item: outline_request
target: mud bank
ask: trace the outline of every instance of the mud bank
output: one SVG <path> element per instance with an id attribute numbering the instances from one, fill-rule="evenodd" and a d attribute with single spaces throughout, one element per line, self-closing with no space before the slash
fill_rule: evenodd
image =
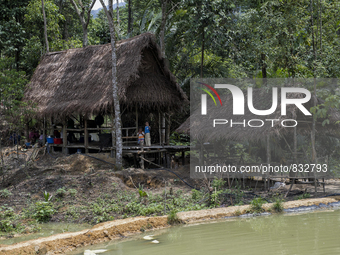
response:
<path id="1" fill-rule="evenodd" d="M 0 245 L 0 255 L 19 254 L 46 254 L 50 255 L 55 254 L 64 254 L 79 247 L 91 245 L 128 236 L 136 233 L 140 233 L 142 229 L 161 229 L 169 226 L 167 222 L 167 216 L 160 216 L 158 217 L 138 217 L 107 222 L 96 225 L 93 228 L 77 232 L 69 233 L 65 233 L 23 242 L 8 246 Z M 190 223 L 239 215 L 244 214 L 250 208 L 248 204 L 243 206 L 237 206 L 196 211 L 182 212 L 177 214 L 183 223 Z M 340 196 L 335 197 L 330 197 L 314 199 L 309 199 L 285 202 L 284 207 L 286 212 L 294 212 L 293 208 L 309 208 L 304 211 L 326 207 L 325 208 L 339 205 Z M 262 206 L 266 211 L 270 210 L 272 204 L 266 204 Z M 298 212 L 300 210 L 294 210 Z"/>

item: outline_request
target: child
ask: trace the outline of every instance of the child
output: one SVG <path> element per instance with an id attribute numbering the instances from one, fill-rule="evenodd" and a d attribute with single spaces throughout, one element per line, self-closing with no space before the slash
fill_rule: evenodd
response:
<path id="1" fill-rule="evenodd" d="M 138 135 L 138 144 L 142 146 L 144 145 L 144 131 L 143 133 L 142 128 L 139 128 Z"/>
<path id="2" fill-rule="evenodd" d="M 146 146 L 151 146 L 151 142 L 150 133 L 151 127 L 150 127 L 148 122 L 146 122 L 145 125 L 145 138 Z"/>

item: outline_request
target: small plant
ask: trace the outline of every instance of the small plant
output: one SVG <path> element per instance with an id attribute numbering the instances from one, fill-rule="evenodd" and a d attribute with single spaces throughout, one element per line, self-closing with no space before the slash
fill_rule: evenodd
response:
<path id="1" fill-rule="evenodd" d="M 65 188 L 59 188 L 56 192 L 56 196 L 60 198 L 62 198 L 66 196 L 67 190 L 66 192 Z"/>
<path id="2" fill-rule="evenodd" d="M 192 198 L 193 200 L 197 200 L 202 198 L 202 196 L 201 192 L 195 189 L 193 189 L 192 192 Z"/>
<path id="3" fill-rule="evenodd" d="M 238 210 L 235 212 L 235 216 L 239 216 L 243 214 L 242 213 L 240 210 Z"/>
<path id="4" fill-rule="evenodd" d="M 168 216 L 168 224 L 172 225 L 179 224 L 181 221 L 178 216 L 175 210 L 174 210 L 170 211 L 170 212 Z"/>
<path id="5" fill-rule="evenodd" d="M 49 202 L 36 202 L 34 210 L 33 218 L 40 222 L 47 222 L 55 212 L 55 211 L 52 206 Z"/>
<path id="6" fill-rule="evenodd" d="M 216 191 L 216 188 L 215 190 L 211 195 L 210 200 L 211 198 L 211 205 L 212 207 L 216 207 L 220 206 L 221 202 L 220 199 L 220 195 L 224 193 L 223 190 Z"/>
<path id="7" fill-rule="evenodd" d="M 215 178 L 212 182 L 212 187 L 218 189 L 216 190 L 220 190 L 222 189 L 226 182 L 226 181 L 223 180 L 223 178 L 218 179 L 216 176 Z"/>
<path id="8" fill-rule="evenodd" d="M 267 202 L 262 198 L 260 197 L 256 198 L 255 198 L 252 200 L 250 206 L 251 204 L 251 212 L 256 213 L 260 213 L 264 211 L 264 209 L 262 207 L 263 204 Z"/>
<path id="9" fill-rule="evenodd" d="M 303 199 L 311 198 L 310 197 L 310 193 L 303 193 L 303 194 L 298 196 L 297 198 L 298 200 Z"/>
<path id="10" fill-rule="evenodd" d="M 70 196 L 75 197 L 77 193 L 77 190 L 75 189 L 69 189 L 68 192 Z"/>
<path id="11" fill-rule="evenodd" d="M 13 194 L 7 189 L 2 189 L 4 190 L 0 190 L 0 197 L 5 198 L 7 198 Z"/>
<path id="12" fill-rule="evenodd" d="M 273 210 L 278 213 L 282 212 L 284 208 L 283 203 L 284 200 L 280 198 L 276 198 L 272 206 L 272 210 Z"/>
<path id="13" fill-rule="evenodd" d="M 140 198 L 147 197 L 148 195 L 143 189 L 143 185 L 139 185 L 138 191 L 140 196 Z"/>
<path id="14" fill-rule="evenodd" d="M 52 196 L 51 194 L 46 191 L 45 191 L 43 195 L 44 195 L 45 202 L 49 202 L 51 200 Z"/>

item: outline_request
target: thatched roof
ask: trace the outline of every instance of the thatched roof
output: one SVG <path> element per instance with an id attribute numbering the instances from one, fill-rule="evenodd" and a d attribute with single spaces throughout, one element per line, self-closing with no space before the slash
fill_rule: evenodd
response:
<path id="1" fill-rule="evenodd" d="M 111 48 L 110 44 L 104 45 L 95 45 L 84 48 L 70 49 L 65 51 L 49 53 L 45 55 L 35 71 L 25 95 L 25 99 L 37 104 L 39 115 L 66 115 L 74 113 L 88 114 L 111 110 L 113 105 L 112 93 Z M 187 98 L 161 56 L 160 49 L 156 42 L 154 35 L 150 33 L 145 33 L 128 39 L 117 42 L 117 74 L 120 102 L 123 107 L 138 108 L 145 110 L 159 110 L 166 111 L 181 108 L 187 102 Z"/>
<path id="2" fill-rule="evenodd" d="M 283 127 L 280 122 L 285 119 L 296 119 L 298 123 L 297 128 L 297 133 L 310 133 L 312 125 L 312 116 L 306 116 L 294 105 L 287 105 L 287 116 L 281 116 L 281 105 L 279 102 L 276 110 L 273 114 L 265 116 L 256 116 L 250 112 L 245 104 L 245 114 L 234 116 L 232 110 L 232 98 L 231 94 L 225 94 L 221 95 L 222 103 L 227 103 L 228 107 L 215 106 L 212 100 L 208 100 L 207 105 L 208 112 L 206 116 L 202 116 L 200 107 L 196 110 L 190 116 L 176 131 L 182 133 L 190 134 L 191 138 L 201 140 L 205 142 L 222 139 L 240 141 L 244 140 L 255 141 L 265 139 L 268 135 L 281 137 L 279 136 L 293 132 L 293 128 L 289 127 Z M 334 109 L 330 109 L 328 118 L 331 124 L 322 125 L 323 119 L 317 119 L 316 126 L 317 132 L 329 132 L 335 135 L 339 136 L 340 125 L 335 122 L 340 121 L 340 112 Z M 272 102 L 272 94 L 261 89 L 254 89 L 253 94 L 254 106 L 256 109 L 263 110 L 271 108 Z M 260 119 L 264 121 L 264 126 L 259 128 L 249 127 L 247 122 L 252 119 Z M 218 125 L 214 128 L 212 127 L 213 119 L 227 119 L 229 123 L 225 125 Z M 235 122 L 242 122 L 246 119 L 246 127 L 242 125 L 236 125 L 230 127 L 230 118 Z M 313 105 L 313 97 L 308 103 L 304 104 L 305 108 L 309 110 Z M 271 127 L 272 122 L 265 121 L 267 119 L 277 119 L 280 121 L 275 121 L 273 127 Z M 302 97 L 298 94 L 287 95 L 291 98 L 296 97 Z M 252 122 L 251 125 L 260 125 L 260 122 Z M 324 103 L 318 97 L 317 104 Z M 285 125 L 293 125 L 293 123 L 286 122 Z"/>

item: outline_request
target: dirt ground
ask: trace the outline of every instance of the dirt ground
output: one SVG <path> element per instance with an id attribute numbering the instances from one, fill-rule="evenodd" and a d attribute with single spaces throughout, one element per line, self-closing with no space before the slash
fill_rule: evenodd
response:
<path id="1" fill-rule="evenodd" d="M 112 192 L 111 184 L 116 183 L 118 190 L 135 190 L 141 185 L 147 190 L 155 192 L 163 192 L 165 183 L 171 186 L 175 191 L 179 189 L 186 193 L 191 192 L 192 188 L 183 183 L 176 175 L 164 170 L 160 170 L 127 168 L 122 171 L 114 171 L 113 168 L 114 159 L 111 158 L 108 153 L 90 154 L 91 157 L 80 154 L 74 154 L 66 156 L 60 153 L 38 155 L 36 160 L 25 167 L 25 163 L 24 156 L 29 157 L 32 149 L 25 152 L 19 152 L 19 160 L 15 151 L 9 149 L 6 155 L 6 149 L 4 154 L 5 163 L 8 167 L 4 176 L 0 176 L 0 189 L 8 189 L 13 195 L 8 199 L 0 197 L 0 205 L 5 204 L 8 206 L 13 206 L 18 212 L 27 204 L 28 200 L 35 202 L 43 199 L 43 192 L 46 191 L 54 195 L 59 188 L 76 189 L 78 198 L 84 197 L 84 199 L 91 201 L 95 201 L 100 194 Z M 326 180 L 326 191 L 324 194 L 321 186 L 318 187 L 318 193 L 314 195 L 314 186 L 305 184 L 295 184 L 293 187 L 286 200 L 293 200 L 305 193 L 310 193 L 310 197 L 322 197 L 329 194 L 340 193 L 340 180 Z M 188 167 L 180 167 L 177 169 L 173 169 L 174 172 L 193 187 L 200 187 L 205 184 L 205 180 L 191 179 Z M 261 190 L 262 183 L 257 184 L 257 190 L 254 190 L 255 182 L 251 180 L 246 180 L 244 192 L 245 196 L 255 193 L 265 198 L 273 194 Z M 285 188 L 275 191 L 276 195 L 285 195 L 290 186 L 288 184 Z M 51 221 L 61 221 L 58 215 L 54 215 Z"/>

